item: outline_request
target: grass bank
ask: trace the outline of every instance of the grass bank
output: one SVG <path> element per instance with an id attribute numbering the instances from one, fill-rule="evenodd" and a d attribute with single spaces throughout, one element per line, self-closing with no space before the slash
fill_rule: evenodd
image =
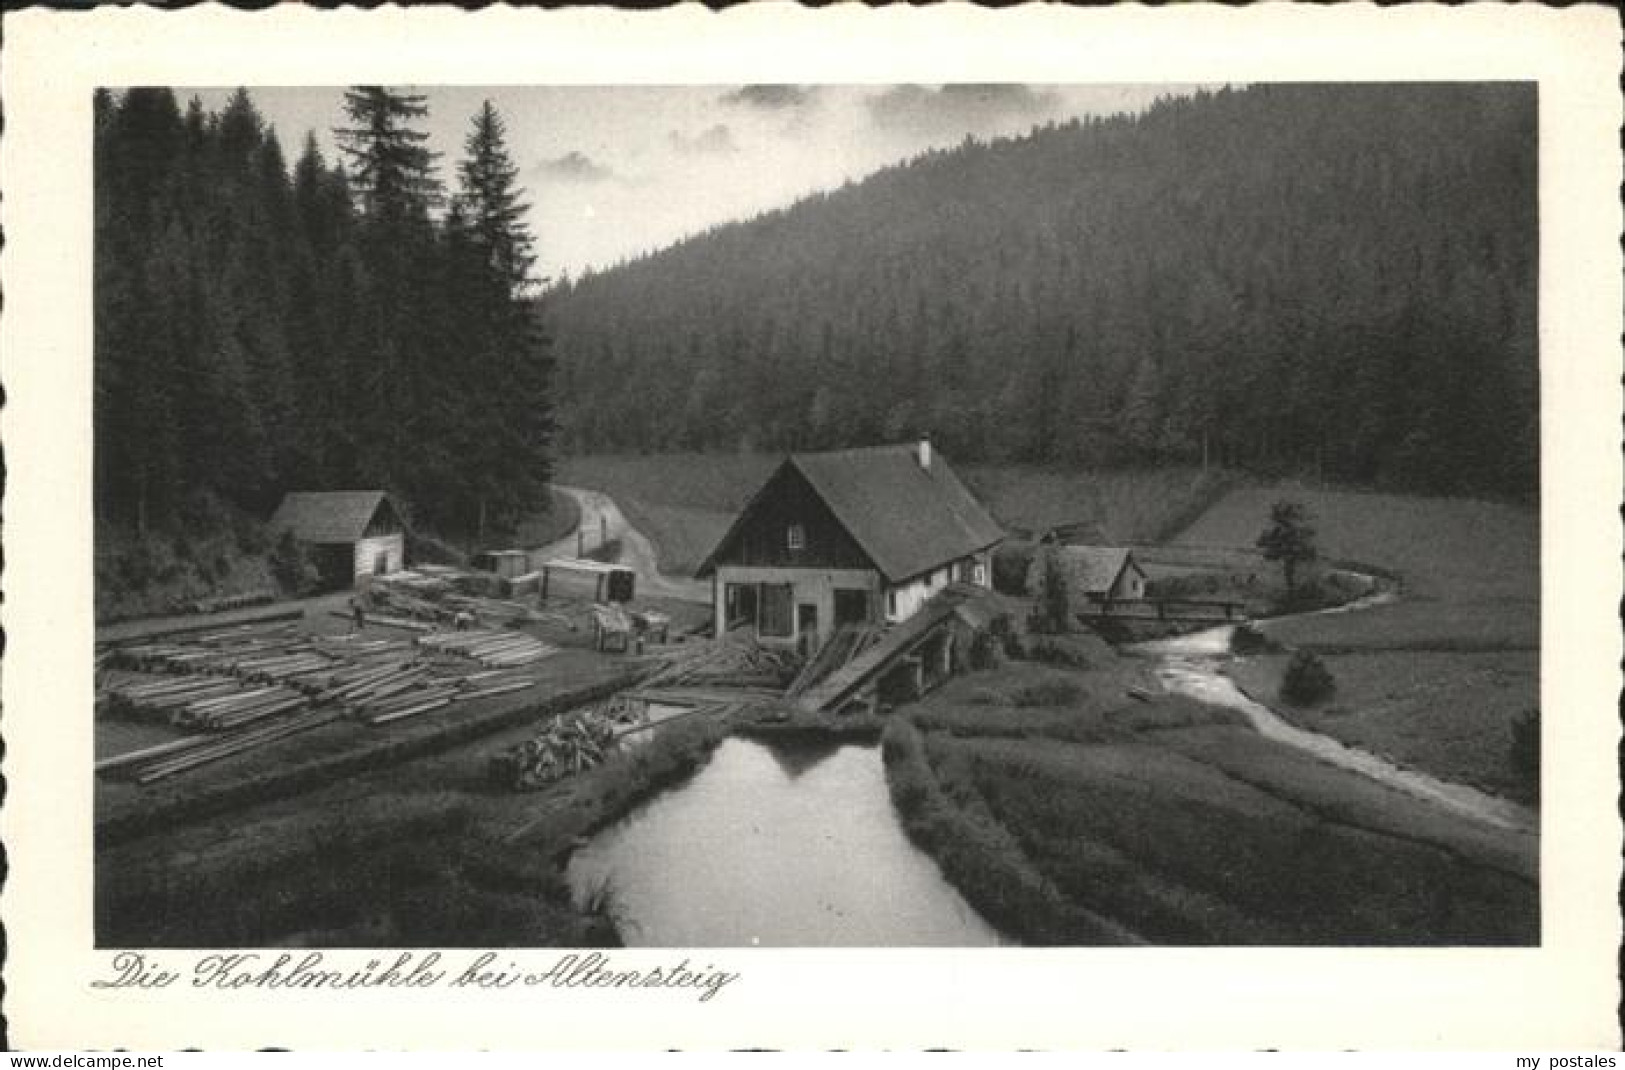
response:
<path id="1" fill-rule="evenodd" d="M 623 815 L 642 800 L 692 773 L 726 734 L 726 725 L 703 719 L 687 719 L 655 729 L 648 743 L 538 794 L 499 792 L 446 759 L 365 777 L 340 799 L 339 788 L 180 834 L 139 841 L 98 860 L 96 910 L 97 942 L 104 946 L 199 947 L 242 946 L 374 947 L 611 946 L 619 942 L 611 920 L 573 901 L 561 864 L 579 838 Z M 472 772 L 494 748 L 488 744 L 461 764 Z"/>
<path id="2" fill-rule="evenodd" d="M 1392 652 L 1321 655 L 1336 683 L 1336 693 L 1324 702 L 1301 708 L 1279 700 L 1280 683 L 1288 658 L 1282 654 L 1253 657 L 1234 662 L 1229 671 L 1243 690 L 1299 725 L 1385 757 L 1398 764 L 1528 803 L 1536 801 L 1539 786 L 1524 779 L 1509 756 L 1513 722 L 1529 707 L 1539 688 L 1540 656 L 1531 650 L 1493 653 Z"/>
<path id="3" fill-rule="evenodd" d="M 1138 701 L 1127 693 L 1128 667 L 1077 672 L 1014 662 L 1002 670 L 960 678 L 904 712 L 886 736 L 888 780 L 908 830 L 973 904 L 1013 934 L 1034 943 L 1121 943 L 1136 938 L 1164 944 L 1397 945 L 1524 944 L 1539 940 L 1533 843 L 1503 837 L 1262 738 L 1227 713 L 1171 696 Z"/>

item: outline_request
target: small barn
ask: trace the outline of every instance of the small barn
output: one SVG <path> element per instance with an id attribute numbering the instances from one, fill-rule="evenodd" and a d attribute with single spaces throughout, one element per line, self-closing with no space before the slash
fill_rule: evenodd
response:
<path id="1" fill-rule="evenodd" d="M 1103 604 L 1141 600 L 1145 597 L 1146 574 L 1128 549 L 1099 546 L 1080 546 L 1047 544 L 1034 554 L 1027 576 L 1027 591 L 1036 597 L 1042 590 L 1047 557 L 1051 553 L 1055 554 L 1068 581 L 1068 590 L 1074 605 Z"/>
<path id="2" fill-rule="evenodd" d="M 384 490 L 355 491 L 292 492 L 286 495 L 269 524 L 274 534 L 290 531 L 295 539 L 309 547 L 326 588 L 353 586 L 362 576 L 379 575 L 401 570 L 405 565 L 405 526 L 399 511 Z"/>
<path id="3" fill-rule="evenodd" d="M 700 578 L 711 577 L 717 633 L 742 625 L 764 642 L 815 651 L 842 625 L 896 623 L 906 620 L 953 581 L 988 588 L 991 551 L 1004 532 L 927 439 L 911 444 L 792 455 L 782 462 L 747 505 L 698 570 Z"/>

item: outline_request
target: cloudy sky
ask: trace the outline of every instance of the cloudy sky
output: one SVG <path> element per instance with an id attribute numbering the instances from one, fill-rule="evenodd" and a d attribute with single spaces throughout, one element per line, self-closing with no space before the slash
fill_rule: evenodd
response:
<path id="1" fill-rule="evenodd" d="M 816 190 L 832 188 L 930 147 L 955 144 L 966 137 L 1024 132 L 1033 125 L 1074 116 L 1140 110 L 1162 95 L 1189 92 L 1186 86 L 1033 86 L 1004 84 L 928 86 L 463 87 L 422 89 L 431 112 L 425 124 L 444 180 L 451 182 L 470 118 L 487 97 L 507 121 L 510 149 L 529 195 L 542 275 L 577 274 L 588 265 L 600 268 L 654 249 L 715 224 L 783 205 Z M 275 125 L 291 164 L 310 129 L 315 131 L 331 163 L 336 153 L 330 129 L 342 123 L 340 88 L 260 88 L 250 90 L 266 119 Z M 220 108 L 229 90 L 198 91 L 208 108 Z"/>

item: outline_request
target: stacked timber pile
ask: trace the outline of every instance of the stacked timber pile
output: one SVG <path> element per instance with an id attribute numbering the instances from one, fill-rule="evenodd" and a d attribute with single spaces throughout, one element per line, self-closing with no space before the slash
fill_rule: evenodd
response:
<path id="1" fill-rule="evenodd" d="M 649 656 L 655 671 L 640 684 L 645 688 L 679 685 L 780 689 L 795 676 L 801 661 L 794 653 L 765 647 L 745 636 L 729 635 L 712 641 L 686 644 Z"/>
<path id="2" fill-rule="evenodd" d="M 117 773 L 131 777 L 139 784 L 146 785 L 252 749 L 330 722 L 338 715 L 333 711 L 308 710 L 295 714 L 217 734 L 195 735 L 98 761 L 94 769 L 98 774 Z"/>
<path id="3" fill-rule="evenodd" d="M 508 668 L 529 664 L 556 653 L 558 648 L 525 633 L 487 629 L 474 629 L 462 631 L 438 632 L 418 637 L 419 648 L 470 659 L 491 668 Z"/>
<path id="4" fill-rule="evenodd" d="M 531 607 L 519 601 L 493 596 L 489 581 L 500 578 L 443 567 L 424 566 L 420 571 L 396 573 L 374 579 L 368 594 L 376 609 L 383 609 L 387 615 L 380 617 L 376 611 L 372 619 L 392 624 L 394 616 L 406 621 L 447 623 L 461 618 L 495 626 L 509 625 L 542 619 Z"/>
<path id="5" fill-rule="evenodd" d="M 584 713 L 555 718 L 543 733 L 491 758 L 487 769 L 494 784 L 513 790 L 536 790 L 593 767 L 603 762 L 615 738 L 615 722 L 599 710 L 590 710 Z"/>

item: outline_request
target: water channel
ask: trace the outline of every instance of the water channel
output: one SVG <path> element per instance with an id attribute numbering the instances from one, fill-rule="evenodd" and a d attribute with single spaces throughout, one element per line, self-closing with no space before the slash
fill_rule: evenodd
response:
<path id="1" fill-rule="evenodd" d="M 574 853 L 567 872 L 574 894 L 584 901 L 608 884 L 622 937 L 629 946 L 741 947 L 890 946 L 989 946 L 1007 943 L 945 880 L 934 862 L 908 840 L 891 805 L 879 750 L 874 745 L 800 740 L 782 745 L 730 737 L 692 779 L 649 800 Z M 1124 652 L 1157 659 L 1156 675 L 1169 691 L 1240 711 L 1259 733 L 1441 807 L 1491 825 L 1526 833 L 1538 830 L 1538 813 L 1516 803 L 1396 765 L 1387 759 L 1290 724 L 1240 690 L 1226 672 L 1233 625 L 1127 647 Z M 1393 592 L 1379 591 L 1328 612 L 1352 612 L 1392 600 Z"/>
<path id="2" fill-rule="evenodd" d="M 1240 711 L 1260 735 L 1305 751 L 1330 764 L 1358 773 L 1438 806 L 1494 826 L 1521 832 L 1538 832 L 1539 816 L 1533 809 L 1462 784 L 1446 781 L 1397 765 L 1380 756 L 1343 743 L 1331 737 L 1291 725 L 1272 710 L 1248 697 L 1223 670 L 1224 663 L 1231 658 L 1230 647 L 1234 626 L 1225 626 L 1181 636 L 1136 644 L 1125 651 L 1158 658 L 1156 674 L 1166 689 L 1206 703 Z M 1338 607 L 1315 612 L 1321 614 L 1353 612 L 1394 600 L 1392 591 L 1380 591 Z"/>
<path id="3" fill-rule="evenodd" d="M 766 743 L 738 737 L 725 739 L 706 766 L 679 788 L 661 793 L 597 836 L 572 856 L 567 875 L 578 899 L 590 896 L 607 880 L 622 937 L 629 946 L 737 947 L 990 946 L 1005 942 L 944 879 L 935 863 L 908 840 L 891 805 L 879 750 L 875 745 L 827 742 Z"/>

